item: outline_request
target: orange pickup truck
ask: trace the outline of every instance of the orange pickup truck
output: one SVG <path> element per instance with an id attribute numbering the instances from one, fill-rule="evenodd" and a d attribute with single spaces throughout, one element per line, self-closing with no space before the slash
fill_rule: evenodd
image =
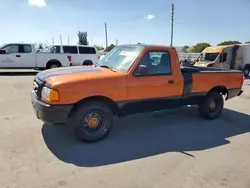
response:
<path id="1" fill-rule="evenodd" d="M 35 77 L 32 94 L 32 103 L 37 117 L 44 122 L 57 123 L 67 123 L 73 133 L 79 140 L 89 142 L 94 142 L 106 137 L 112 128 L 114 115 L 120 116 L 125 115 L 166 109 L 186 105 L 198 105 L 198 109 L 201 116 L 206 119 L 215 119 L 221 114 L 224 104 L 224 95 L 226 100 L 241 95 L 243 91 L 242 87 L 244 80 L 242 71 L 213 68 L 199 67 L 184 67 L 180 66 L 177 53 L 174 48 L 164 46 L 142 45 L 122 45 L 116 47 L 94 66 L 83 66 L 51 69 L 40 72 Z"/>

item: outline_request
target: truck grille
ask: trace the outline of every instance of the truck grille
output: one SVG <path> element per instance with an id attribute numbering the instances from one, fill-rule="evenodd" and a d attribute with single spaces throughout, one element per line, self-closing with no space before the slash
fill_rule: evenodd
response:
<path id="1" fill-rule="evenodd" d="M 33 90 L 36 94 L 39 99 L 41 98 L 41 91 L 43 86 L 43 82 L 37 79 L 35 79 L 33 83 Z"/>
<path id="2" fill-rule="evenodd" d="M 38 84 L 35 80 L 33 83 L 33 89 L 37 95 L 39 85 Z"/>

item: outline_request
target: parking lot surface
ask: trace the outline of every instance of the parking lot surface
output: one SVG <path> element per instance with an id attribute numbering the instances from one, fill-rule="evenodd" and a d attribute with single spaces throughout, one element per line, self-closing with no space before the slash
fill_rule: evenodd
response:
<path id="1" fill-rule="evenodd" d="M 244 95 L 226 102 L 224 112 L 219 119 L 212 121 L 207 121 L 200 118 L 195 107 L 188 107 L 177 109 L 131 116 L 117 120 L 111 134 L 103 141 L 92 144 L 81 143 L 70 137 L 64 125 L 58 125 L 44 124 L 35 117 L 30 100 L 30 94 L 35 73 L 34 71 L 6 72 L 1 70 L 0 75 L 0 188 L 40 188 L 44 187 L 55 188 L 64 187 L 81 188 L 85 187 L 94 188 L 100 187 L 109 188 L 164 188 L 168 187 L 175 188 L 208 188 L 213 187 L 250 188 L 250 80 L 245 80 Z"/>

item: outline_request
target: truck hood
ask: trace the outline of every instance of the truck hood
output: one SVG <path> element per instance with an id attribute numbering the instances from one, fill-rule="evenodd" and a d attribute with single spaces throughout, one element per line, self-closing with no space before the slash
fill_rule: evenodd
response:
<path id="1" fill-rule="evenodd" d="M 125 73 L 122 73 L 114 72 L 108 69 L 94 66 L 75 66 L 73 67 L 68 67 L 51 69 L 43 71 L 37 74 L 36 78 L 44 82 L 49 83 L 52 87 L 55 86 L 67 84 L 75 82 L 78 82 L 90 80 L 91 81 L 103 79 L 105 78 L 106 80 L 111 79 L 113 80 L 114 78 L 124 76 Z"/>
<path id="2" fill-rule="evenodd" d="M 58 76 L 66 75 L 70 74 L 83 73 L 98 73 L 102 72 L 102 69 L 98 67 L 88 66 L 76 66 L 74 67 L 70 67 L 58 68 L 46 70 L 41 72 L 37 74 L 37 78 L 42 81 L 45 81 L 47 79 Z"/>

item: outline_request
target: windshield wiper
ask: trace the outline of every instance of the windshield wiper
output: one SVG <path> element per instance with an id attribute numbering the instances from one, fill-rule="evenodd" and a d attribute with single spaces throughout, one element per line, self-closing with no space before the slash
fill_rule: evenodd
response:
<path id="1" fill-rule="evenodd" d="M 116 72 L 116 70 L 106 65 L 100 65 L 100 67 L 109 69 L 113 71 L 114 72 Z"/>

